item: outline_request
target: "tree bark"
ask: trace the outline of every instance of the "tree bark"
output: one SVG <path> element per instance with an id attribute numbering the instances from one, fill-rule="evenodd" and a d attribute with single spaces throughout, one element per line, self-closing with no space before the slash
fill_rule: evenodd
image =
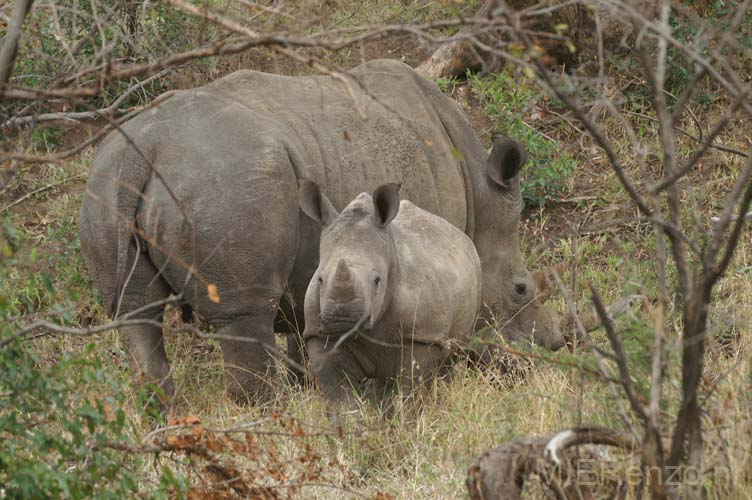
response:
<path id="1" fill-rule="evenodd" d="M 566 453 L 567 448 L 584 444 L 596 444 L 613 446 L 627 450 L 639 449 L 639 444 L 630 435 L 612 430 L 599 428 L 579 428 L 561 431 L 552 436 L 516 439 L 502 446 L 483 453 L 469 469 L 466 484 L 470 498 L 474 500 L 519 500 L 526 480 L 530 474 L 537 474 L 541 480 L 559 499 L 580 498 L 583 492 L 582 487 L 577 480 L 580 469 L 572 466 Z M 596 457 L 588 457 L 584 464 L 591 464 L 596 461 Z"/>
<path id="2" fill-rule="evenodd" d="M 4 87 L 11 75 L 17 51 L 19 41 L 23 32 L 22 30 L 25 19 L 31 7 L 33 0 L 17 0 L 11 16 L 11 21 L 6 32 L 5 40 L 0 51 L 0 90 Z"/>

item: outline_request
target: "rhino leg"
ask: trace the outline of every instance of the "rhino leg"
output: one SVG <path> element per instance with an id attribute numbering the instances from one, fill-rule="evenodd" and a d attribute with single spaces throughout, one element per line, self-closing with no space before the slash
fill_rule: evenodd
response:
<path id="1" fill-rule="evenodd" d="M 155 408 L 162 408 L 174 394 L 174 385 L 170 367 L 166 356 L 161 327 L 145 325 L 134 325 L 120 328 L 120 338 L 129 355 L 129 364 L 131 373 L 137 385 L 146 384 L 159 388 L 158 393 L 149 393 L 147 406 Z M 149 318 L 161 321 L 162 317 L 161 312 L 158 318 Z"/>
<path id="2" fill-rule="evenodd" d="M 119 329 L 120 339 L 128 354 L 130 370 L 136 385 L 148 384 L 157 388 L 156 392 L 149 391 L 147 406 L 160 410 L 174 394 L 174 386 L 170 367 L 165 351 L 162 326 L 152 325 L 125 325 Z M 121 299 L 113 297 L 113 300 L 120 300 L 119 316 L 140 309 L 144 309 L 128 319 L 147 319 L 161 325 L 164 311 L 163 305 L 146 308 L 149 304 L 156 303 L 168 297 L 172 291 L 169 285 L 158 275 L 158 271 L 146 255 L 132 251 L 130 257 L 136 254 L 137 258 L 133 271 L 127 283 Z M 113 307 L 117 310 L 117 304 Z"/>
<path id="3" fill-rule="evenodd" d="M 358 410 L 360 406 L 360 399 L 358 393 L 363 383 L 369 379 L 368 375 L 356 358 L 348 349 L 347 345 L 341 346 L 338 352 L 331 352 L 331 347 L 336 340 L 315 337 L 308 339 L 306 345 L 310 360 L 311 370 L 320 390 L 329 403 L 329 415 L 332 420 L 338 421 L 344 416 Z"/>
<path id="4" fill-rule="evenodd" d="M 303 386 L 308 381 L 304 370 L 306 354 L 304 342 L 301 333 L 304 329 L 303 314 L 296 311 L 295 304 L 303 301 L 305 297 L 295 297 L 293 291 L 287 290 L 283 296 L 280 305 L 279 311 L 275 320 L 274 329 L 276 333 L 286 334 L 287 352 L 286 358 L 287 362 L 287 381 L 293 386 Z"/>
<path id="5" fill-rule="evenodd" d="M 388 416 L 396 410 L 397 399 L 402 407 L 407 407 L 414 404 L 417 409 L 421 407 L 426 392 L 437 375 L 441 373 L 446 356 L 442 348 L 436 345 L 416 344 L 409 349 L 403 352 L 399 376 L 389 381 L 388 390 L 382 403 Z"/>
<path id="6" fill-rule="evenodd" d="M 306 380 L 305 374 L 300 368 L 304 366 L 305 360 L 305 350 L 302 337 L 296 332 L 287 333 L 287 347 L 288 369 L 287 376 L 291 385 L 304 385 Z"/>
<path id="7" fill-rule="evenodd" d="M 274 318 L 274 313 L 265 312 L 257 315 L 251 315 L 240 318 L 219 328 L 217 332 L 225 361 L 227 388 L 229 396 L 239 402 L 261 403 L 271 400 L 273 393 L 271 381 L 275 371 L 275 340 L 273 324 Z"/>

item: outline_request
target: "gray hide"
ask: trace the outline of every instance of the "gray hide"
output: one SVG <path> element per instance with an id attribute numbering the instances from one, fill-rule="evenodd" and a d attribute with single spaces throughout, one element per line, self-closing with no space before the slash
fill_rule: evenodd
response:
<path id="1" fill-rule="evenodd" d="M 445 220 L 399 198 L 398 188 L 393 184 L 380 187 L 371 195 L 362 192 L 339 214 L 313 183 L 305 182 L 301 187 L 301 207 L 306 214 L 323 226 L 320 244 L 320 262 L 308 287 L 305 299 L 305 338 L 313 373 L 322 391 L 330 402 L 353 407 L 353 388 L 369 388 L 365 395 L 378 398 L 392 395 L 398 387 L 404 395 L 410 395 L 417 384 L 430 381 L 440 368 L 470 337 L 480 305 L 481 281 L 480 261 L 471 239 Z"/>
<path id="2" fill-rule="evenodd" d="M 453 224 L 474 239 L 484 271 L 483 316 L 499 318 L 510 338 L 528 337 L 534 331 L 537 342 L 560 345 L 558 330 L 546 336 L 540 320 L 549 316 L 536 301 L 534 287 L 519 250 L 518 227 L 522 202 L 519 190 L 519 173 L 525 155 L 520 145 L 499 137 L 489 158 L 457 104 L 407 66 L 394 60 L 367 62 L 346 73 L 357 102 L 342 82 L 326 76 L 288 77 L 241 70 L 200 88 L 174 92 L 153 108 L 138 115 L 107 136 L 96 151 L 80 214 L 80 236 L 83 256 L 112 315 L 138 312 L 131 317 L 161 320 L 163 307 L 142 308 L 175 292 L 218 331 L 228 370 L 228 390 L 235 396 L 267 396 L 269 388 L 262 375 L 274 369 L 271 355 L 263 346 L 274 346 L 275 317 L 277 331 L 303 331 L 303 295 L 317 264 L 319 226 L 300 214 L 297 198 L 298 179 L 310 178 L 325 190 L 335 208 L 340 210 L 359 193 L 389 182 L 400 182 L 404 197 Z M 168 395 L 174 390 L 160 328 L 135 324 L 121 329 L 121 337 L 131 356 L 133 374 L 140 380 L 159 382 Z M 291 357 L 297 357 L 297 341 L 290 335 Z M 207 293 L 215 285 L 218 297 Z"/>

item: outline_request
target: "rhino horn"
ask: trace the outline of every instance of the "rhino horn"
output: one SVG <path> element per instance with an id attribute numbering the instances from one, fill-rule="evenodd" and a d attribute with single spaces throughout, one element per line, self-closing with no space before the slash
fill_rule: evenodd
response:
<path id="1" fill-rule="evenodd" d="M 347 299 L 348 295 L 352 295 L 352 290 L 354 282 L 353 277 L 344 259 L 340 259 L 336 268 L 332 285 L 333 285 L 333 293 L 342 296 L 343 299 Z"/>

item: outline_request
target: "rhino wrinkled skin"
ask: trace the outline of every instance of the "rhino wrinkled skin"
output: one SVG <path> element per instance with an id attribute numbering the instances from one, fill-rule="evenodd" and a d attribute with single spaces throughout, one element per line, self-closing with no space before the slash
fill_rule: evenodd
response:
<path id="1" fill-rule="evenodd" d="M 399 189 L 394 183 L 377 188 L 373 196 L 362 192 L 339 214 L 314 183 L 306 182 L 301 187 L 301 209 L 323 227 L 320 244 L 320 261 L 307 290 L 305 301 L 305 339 L 314 376 L 321 390 L 331 403 L 353 406 L 353 388 L 362 389 L 377 403 L 397 393 L 409 396 L 418 385 L 431 381 L 438 371 L 469 340 L 480 305 L 481 281 L 480 261 L 471 238 L 443 219 L 420 209 L 409 201 L 399 199 Z"/>
<path id="2" fill-rule="evenodd" d="M 479 254 L 483 273 L 481 317 L 499 319 L 508 338 L 531 338 L 555 348 L 561 345 L 559 330 L 540 327 L 552 323 L 553 314 L 536 301 L 533 282 L 519 250 L 518 229 L 522 204 L 518 176 L 526 155 L 520 144 L 498 137 L 489 156 L 474 134 L 458 105 L 400 61 L 382 60 L 365 63 L 346 73 L 351 91 L 340 81 L 326 76 L 288 77 L 241 70 L 200 88 L 175 92 L 111 132 L 96 149 L 80 216 L 80 240 L 85 261 L 111 314 L 162 321 L 164 306 L 144 307 L 175 293 L 216 329 L 228 369 L 228 392 L 236 397 L 268 397 L 270 389 L 263 375 L 272 371 L 275 322 L 277 332 L 303 331 L 303 295 L 318 263 L 319 226 L 299 212 L 298 181 L 305 178 L 318 183 L 339 211 L 359 193 L 390 182 L 401 183 L 403 196 L 423 209 L 443 218 L 471 237 Z M 139 380 L 158 383 L 169 396 L 174 388 L 160 328 L 148 323 L 121 327 L 121 338 L 130 356 L 132 371 Z M 293 359 L 299 357 L 297 336 L 288 335 L 288 352 Z"/>

